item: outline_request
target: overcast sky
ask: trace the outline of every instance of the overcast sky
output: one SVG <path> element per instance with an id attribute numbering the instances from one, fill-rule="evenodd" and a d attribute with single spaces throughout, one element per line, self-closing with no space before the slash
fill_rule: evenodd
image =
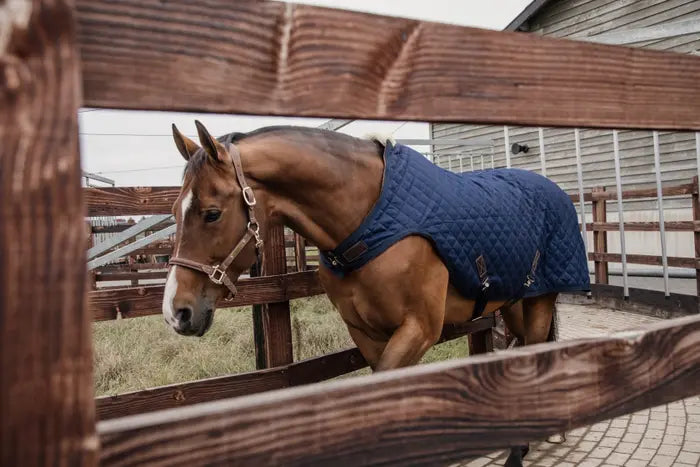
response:
<path id="1" fill-rule="evenodd" d="M 83 169 L 89 172 L 99 173 L 116 181 L 119 186 L 133 185 L 150 186 L 179 184 L 184 162 L 177 151 L 170 135 L 170 126 L 173 122 L 187 135 L 195 134 L 194 119 L 200 119 L 214 135 L 219 135 L 235 131 L 245 132 L 267 125 L 288 124 L 318 126 L 326 119 L 303 119 L 161 112 L 146 112 L 82 109 L 80 115 L 81 148 Z M 362 11 L 380 14 L 494 29 L 502 29 L 523 10 L 530 0 L 494 0 L 487 2 L 468 0 L 301 0 L 296 2 Z M 397 138 L 428 139 L 428 125 L 423 123 L 355 121 L 340 131 L 356 136 L 362 136 L 374 132 L 390 134 Z"/>

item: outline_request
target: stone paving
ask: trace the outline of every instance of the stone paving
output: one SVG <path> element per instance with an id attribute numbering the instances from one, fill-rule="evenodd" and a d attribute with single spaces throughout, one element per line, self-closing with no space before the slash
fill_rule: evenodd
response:
<path id="1" fill-rule="evenodd" d="M 531 449 L 524 462 L 524 466 L 539 467 L 569 467 L 578 466 L 585 467 L 610 466 L 643 467 L 700 466 L 700 396 L 642 411 L 567 432 L 566 440 L 562 445 L 545 442 L 531 443 Z M 562 340 L 603 335 L 658 321 L 656 318 L 609 309 L 559 304 L 560 336 Z M 503 466 L 508 452 L 501 451 L 459 464 L 460 467 Z"/>

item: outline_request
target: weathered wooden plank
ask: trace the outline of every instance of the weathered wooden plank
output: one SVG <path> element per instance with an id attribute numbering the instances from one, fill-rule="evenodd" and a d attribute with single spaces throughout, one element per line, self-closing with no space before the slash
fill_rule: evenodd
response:
<path id="1" fill-rule="evenodd" d="M 257 1 L 210 1 L 206 10 L 197 10 L 200 22 L 191 22 L 192 5 L 184 0 L 163 3 L 155 0 L 141 2 L 78 0 L 85 105 L 97 107 L 352 118 L 618 128 L 700 129 L 700 62 L 692 56 L 554 39 L 522 34 L 484 30 L 307 6 Z M 198 53 L 182 53 L 185 47 Z"/>
<path id="2" fill-rule="evenodd" d="M 98 417 L 103 420 L 216 400 L 323 381 L 366 367 L 367 363 L 357 347 L 269 369 L 243 374 L 213 378 L 155 388 L 112 396 L 100 397 L 96 399 Z M 495 324 L 491 316 L 457 326 L 445 326 L 439 342 L 445 342 L 466 335 L 483 332 L 490 329 Z"/>
<path id="3" fill-rule="evenodd" d="M 672 196 L 690 195 L 697 191 L 694 185 L 692 183 L 680 185 L 663 187 L 663 197 Z M 651 189 L 623 190 L 623 199 L 657 198 L 656 188 Z M 591 194 L 592 200 L 613 200 L 617 199 L 617 194 L 616 190 L 595 191 Z"/>
<path id="4" fill-rule="evenodd" d="M 239 293 L 231 300 L 223 300 L 218 303 L 219 308 L 280 302 L 324 293 L 318 279 L 316 270 L 298 273 L 242 279 L 236 284 Z M 118 311 L 125 318 L 130 318 L 161 313 L 164 286 L 145 286 L 116 289 L 102 290 L 89 292 L 89 310 L 93 320 L 98 321 L 116 319 Z"/>
<path id="5" fill-rule="evenodd" d="M 99 423 L 103 465 L 167 465 L 182 461 L 184 454 L 191 466 L 217 462 L 232 465 L 365 465 L 370 464 L 435 465 L 491 451 L 694 395 L 700 393 L 700 315 L 661 322 L 637 331 L 629 331 L 602 338 L 544 344 L 351 379 L 326 383 L 108 421 Z"/>
<path id="6" fill-rule="evenodd" d="M 665 221 L 664 226 L 666 231 L 673 231 L 700 232 L 700 221 Z M 659 231 L 660 226 L 659 222 L 625 222 L 624 227 L 625 231 Z M 619 223 L 615 222 L 595 222 L 586 224 L 588 231 L 619 231 Z"/>
<path id="7" fill-rule="evenodd" d="M 98 441 L 95 434 L 92 376 L 91 326 L 85 299 L 87 280 L 84 262 L 86 239 L 81 183 L 77 114 L 80 103 L 80 66 L 75 36 L 73 1 L 17 0 L 0 4 L 0 176 L 0 466 L 89 466 L 97 463 Z"/>
<path id="8" fill-rule="evenodd" d="M 627 263 L 661 266 L 662 264 L 661 256 L 633 254 L 626 254 L 626 259 Z M 678 257 L 668 257 L 668 265 L 672 267 L 687 268 L 695 269 L 700 266 L 700 261 L 694 258 Z M 621 255 L 612 253 L 589 253 L 589 259 L 598 262 L 617 262 L 617 263 L 621 262 Z"/>
<path id="9" fill-rule="evenodd" d="M 96 399 L 96 407 L 98 418 L 102 420 L 144 413 L 159 410 L 178 407 L 227 398 L 253 394 L 266 391 L 288 387 L 289 383 L 288 369 L 285 367 L 221 377 L 202 379 L 197 381 L 176 384 L 111 396 L 103 396 Z"/>
<path id="10" fill-rule="evenodd" d="M 104 273 L 99 273 L 95 274 L 95 281 L 121 281 L 126 280 L 165 279 L 167 275 L 167 270 L 161 270 L 159 271 L 137 272 L 126 272 Z"/>
<path id="11" fill-rule="evenodd" d="M 259 349 L 264 355 L 267 368 L 288 364 L 294 361 L 293 353 L 290 309 L 289 300 L 284 300 L 267 300 L 260 310 L 260 315 L 262 326 L 262 337 L 261 342 L 265 348 Z M 287 273 L 286 256 L 286 251 L 284 243 L 284 226 L 276 226 L 269 229 L 267 233 L 267 240 L 265 247 L 263 273 L 271 275 L 283 275 Z"/>
<path id="12" fill-rule="evenodd" d="M 138 215 L 161 214 L 171 214 L 173 205 L 180 191 L 180 187 L 103 187 L 99 188 L 83 188 L 87 206 L 87 216 Z"/>
<path id="13" fill-rule="evenodd" d="M 166 269 L 168 267 L 168 263 L 136 263 L 129 265 L 106 265 L 102 267 L 94 269 L 94 272 L 99 273 L 104 273 L 106 274 L 114 272 L 126 272 L 134 270 L 162 269 Z"/>

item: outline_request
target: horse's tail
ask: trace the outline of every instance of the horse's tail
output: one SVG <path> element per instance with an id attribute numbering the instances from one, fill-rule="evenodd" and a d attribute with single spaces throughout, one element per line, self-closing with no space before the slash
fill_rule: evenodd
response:
<path id="1" fill-rule="evenodd" d="M 556 304 L 555 304 L 553 308 L 552 315 L 552 319 L 548 336 L 547 337 L 547 342 L 555 342 L 558 340 L 559 334 L 558 314 Z"/>

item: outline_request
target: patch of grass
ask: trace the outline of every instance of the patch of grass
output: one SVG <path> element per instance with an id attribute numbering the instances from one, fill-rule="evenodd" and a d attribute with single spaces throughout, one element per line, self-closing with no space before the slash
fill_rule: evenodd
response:
<path id="1" fill-rule="evenodd" d="M 95 389 L 97 395 L 111 395 L 179 382 L 251 371 L 255 370 L 252 317 L 250 307 L 217 310 L 212 328 L 201 338 L 179 336 L 164 323 L 161 316 L 156 316 L 97 323 L 93 324 L 94 334 L 94 355 Z M 295 360 L 301 360 L 348 348 L 354 345 L 341 318 L 325 295 L 291 301 L 291 313 Z M 423 358 L 423 363 L 466 356 L 469 352 L 465 337 L 433 347 Z M 367 374 L 370 370 L 361 370 L 350 375 Z"/>

